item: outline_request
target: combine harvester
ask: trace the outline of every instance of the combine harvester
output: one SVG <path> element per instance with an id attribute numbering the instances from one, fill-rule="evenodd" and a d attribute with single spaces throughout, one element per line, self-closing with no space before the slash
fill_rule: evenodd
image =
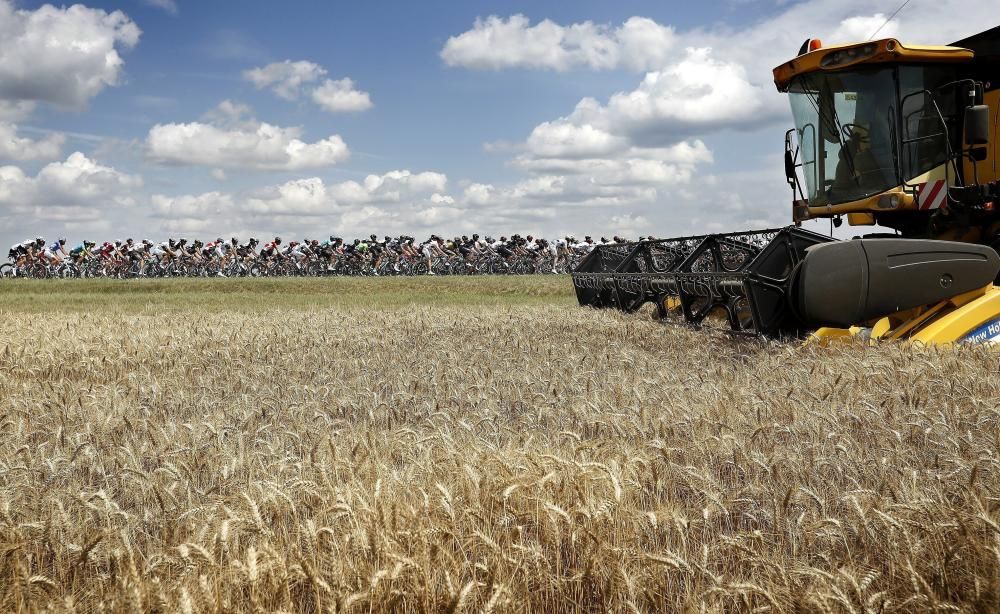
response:
<path id="1" fill-rule="evenodd" d="M 806 40 L 796 57 L 773 70 L 777 89 L 789 95 L 796 127 L 785 134 L 785 175 L 793 192 L 792 219 L 795 225 L 779 229 L 698 236 L 598 246 L 572 275 L 580 305 L 635 311 L 647 303 L 654 303 L 660 316 L 679 312 L 687 322 L 698 326 L 711 314 L 723 314 L 734 332 L 776 338 L 810 336 L 821 341 L 854 337 L 927 343 L 1000 342 L 1000 289 L 994 285 L 1000 271 L 1000 134 L 1000 31 L 1000 26 L 948 46 L 906 45 L 893 38 L 824 48 L 818 39 Z M 849 226 L 882 226 L 896 232 L 840 241 L 799 227 L 803 221 L 825 218 L 838 227 L 846 216 Z"/>

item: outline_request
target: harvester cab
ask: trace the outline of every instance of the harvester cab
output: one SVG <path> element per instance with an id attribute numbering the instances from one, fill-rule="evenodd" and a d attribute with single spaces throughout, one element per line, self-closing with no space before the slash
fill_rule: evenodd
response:
<path id="1" fill-rule="evenodd" d="M 908 45 L 893 38 L 826 47 L 817 39 L 806 40 L 796 57 L 773 69 L 777 89 L 789 96 L 795 127 L 785 134 L 785 176 L 793 192 L 792 227 L 597 246 L 572 275 L 580 304 L 634 311 L 651 302 L 662 317 L 678 314 L 687 322 L 699 326 L 716 313 L 736 332 L 770 337 L 805 336 L 822 341 L 842 338 L 897 339 L 925 343 L 1000 341 L 1000 289 L 993 285 L 1000 272 L 1000 214 L 1000 171 L 996 162 L 1000 154 L 1000 26 L 947 46 Z M 845 218 L 850 226 L 878 225 L 892 231 L 841 242 L 799 227 L 806 220 L 829 219 L 838 227 Z"/>
<path id="2" fill-rule="evenodd" d="M 1000 27 L 946 46 L 910 46 L 892 38 L 862 43 L 825 47 L 813 38 L 800 55 L 773 70 L 775 86 L 789 96 L 795 127 L 785 135 L 786 176 L 793 190 L 792 221 L 846 217 L 850 226 L 880 225 L 904 236 L 996 244 L 1000 225 L 993 201 L 999 199 L 996 126 L 1000 104 L 1000 79 L 995 87 L 991 79 L 1000 67 Z"/>

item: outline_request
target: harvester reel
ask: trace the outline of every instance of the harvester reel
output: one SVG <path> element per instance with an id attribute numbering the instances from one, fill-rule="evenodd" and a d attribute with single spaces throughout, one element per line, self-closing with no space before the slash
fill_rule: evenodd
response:
<path id="1" fill-rule="evenodd" d="M 706 235 L 597 246 L 572 275 L 580 305 L 617 308 L 631 313 L 647 303 L 656 304 L 659 315 L 667 316 L 667 302 L 678 304 L 685 321 L 700 326 L 713 311 L 724 313 L 731 329 L 735 332 L 773 336 L 798 332 L 801 326 L 790 309 L 786 296 L 789 277 L 809 246 L 832 240 L 827 237 L 794 227 L 747 232 Z"/>

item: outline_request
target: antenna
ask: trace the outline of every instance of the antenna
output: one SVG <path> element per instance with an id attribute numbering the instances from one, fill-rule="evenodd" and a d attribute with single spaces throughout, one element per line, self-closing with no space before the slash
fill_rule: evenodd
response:
<path id="1" fill-rule="evenodd" d="M 866 40 L 871 41 L 876 35 L 911 1 L 909 0 L 905 0 L 902 5 L 893 12 L 892 15 L 881 24 Z"/>

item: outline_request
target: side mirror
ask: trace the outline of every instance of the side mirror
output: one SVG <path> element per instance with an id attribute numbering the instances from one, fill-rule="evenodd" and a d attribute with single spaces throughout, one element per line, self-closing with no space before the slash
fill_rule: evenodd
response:
<path id="1" fill-rule="evenodd" d="M 975 147 L 989 144 L 989 134 L 990 110 L 988 105 L 974 105 L 966 108 L 964 117 L 965 137 L 967 147 Z"/>
<path id="2" fill-rule="evenodd" d="M 786 149 L 784 156 L 784 163 L 786 178 L 789 183 L 794 183 L 796 180 L 795 163 L 793 157 L 792 152 Z"/>

